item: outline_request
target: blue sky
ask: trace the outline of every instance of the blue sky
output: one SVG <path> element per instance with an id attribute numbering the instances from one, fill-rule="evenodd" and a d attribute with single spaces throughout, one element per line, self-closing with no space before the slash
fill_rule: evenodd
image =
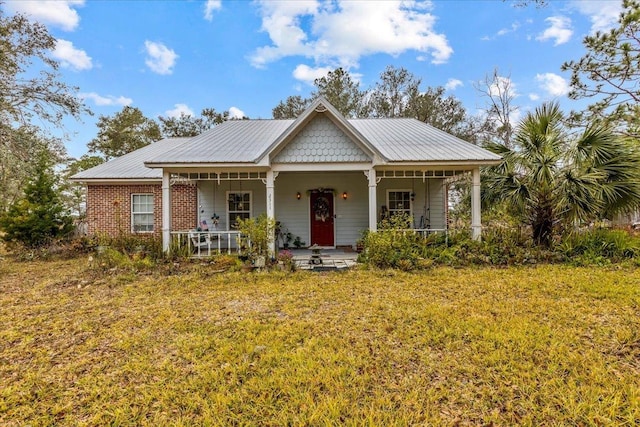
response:
<path id="1" fill-rule="evenodd" d="M 67 149 L 71 156 L 78 157 L 87 152 L 86 145 L 97 133 L 96 122 L 99 115 L 112 115 L 127 105 L 138 107 L 149 117 L 192 112 L 196 114 L 208 107 L 254 118 L 271 118 L 271 109 L 290 95 L 308 96 L 313 89 L 312 80 L 341 65 L 366 89 L 374 84 L 386 66 L 404 67 L 422 79 L 424 86 L 446 86 L 449 93 L 462 101 L 470 114 L 479 114 L 485 102 L 473 85 L 497 68 L 502 78 L 508 78 L 517 95 L 515 101 L 520 115 L 548 100 L 558 100 L 566 111 L 583 108 L 584 104 L 567 99 L 569 74 L 559 71 L 564 60 L 579 59 L 585 52 L 581 41 L 585 35 L 615 26 L 622 1 L 612 0 L 549 1 L 546 7 L 515 7 L 508 1 L 343 1 L 339 0 L 323 1 L 109 1 L 59 0 L 53 1 L 9 0 L 2 6 L 8 14 L 22 12 L 45 24 L 59 41 L 53 54 L 61 63 L 62 80 L 77 87 L 95 116 L 83 116 L 82 123 L 66 119 Z"/>

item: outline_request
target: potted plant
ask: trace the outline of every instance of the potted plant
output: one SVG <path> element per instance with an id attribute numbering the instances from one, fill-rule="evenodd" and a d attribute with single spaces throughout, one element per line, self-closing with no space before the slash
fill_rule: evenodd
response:
<path id="1" fill-rule="evenodd" d="M 285 271 L 295 271 L 295 263 L 293 258 L 293 254 L 288 250 L 284 250 L 279 252 L 277 258 L 278 264 L 281 269 Z"/>
<path id="2" fill-rule="evenodd" d="M 284 237 L 283 248 L 286 249 L 284 250 L 289 249 L 291 243 L 293 239 L 293 237 L 292 233 L 288 232 L 286 232 L 283 237 Z"/>
<path id="3" fill-rule="evenodd" d="M 293 242 L 294 246 L 298 249 L 299 249 L 304 246 L 306 246 L 306 244 L 303 240 L 302 242 L 301 239 L 299 236 L 296 236 Z"/>

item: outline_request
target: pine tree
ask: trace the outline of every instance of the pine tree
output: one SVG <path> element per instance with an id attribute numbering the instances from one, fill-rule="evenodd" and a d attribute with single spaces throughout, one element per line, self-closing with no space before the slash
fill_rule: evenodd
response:
<path id="1" fill-rule="evenodd" d="M 618 20 L 619 26 L 608 31 L 587 36 L 582 40 L 587 52 L 580 60 L 565 62 L 562 66 L 562 71 L 571 71 L 571 90 L 568 96 L 573 99 L 591 98 L 596 102 L 589 106 L 588 111 L 574 113 L 577 119 L 587 119 L 591 116 L 616 124 L 621 124 L 628 134 L 637 138 L 639 134 L 640 123 L 638 119 L 640 111 L 640 90 L 637 85 L 640 78 L 640 0 L 623 0 L 623 10 Z"/>
<path id="2" fill-rule="evenodd" d="M 5 233 L 2 239 L 8 242 L 19 242 L 28 247 L 36 247 L 44 245 L 52 240 L 66 236 L 71 232 L 73 227 L 70 215 L 66 212 L 56 188 L 57 180 L 50 157 L 47 152 L 42 151 L 38 156 L 33 178 L 27 182 L 24 188 L 24 197 L 11 204 L 7 212 L 0 216 L 0 228 Z"/>

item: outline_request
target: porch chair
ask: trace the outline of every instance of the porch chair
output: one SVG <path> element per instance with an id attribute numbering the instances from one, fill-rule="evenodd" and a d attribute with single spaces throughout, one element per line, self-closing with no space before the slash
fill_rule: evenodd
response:
<path id="1" fill-rule="evenodd" d="M 200 222 L 200 226 L 197 230 L 205 232 L 217 231 L 217 224 L 213 223 L 213 230 L 210 229 L 208 223 L 204 219 Z M 206 234 L 204 239 L 208 239 L 209 243 L 210 243 L 219 239 L 219 235 L 215 234 Z"/>
<path id="2" fill-rule="evenodd" d="M 189 237 L 192 243 L 195 252 L 200 252 L 200 250 L 204 248 L 209 249 L 211 248 L 211 241 L 210 236 L 207 231 L 207 233 L 201 233 L 200 230 L 194 229 L 189 231 Z"/>

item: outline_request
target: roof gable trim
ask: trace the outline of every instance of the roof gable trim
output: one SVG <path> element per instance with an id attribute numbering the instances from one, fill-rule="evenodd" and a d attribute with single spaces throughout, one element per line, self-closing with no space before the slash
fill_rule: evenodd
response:
<path id="1" fill-rule="evenodd" d="M 386 157 L 381 153 L 357 130 L 323 97 L 319 97 L 262 153 L 255 160 L 256 163 L 265 164 L 270 164 L 272 159 L 280 153 L 300 132 L 309 123 L 320 114 L 324 114 L 361 149 L 373 160 L 380 159 L 387 161 Z"/>

